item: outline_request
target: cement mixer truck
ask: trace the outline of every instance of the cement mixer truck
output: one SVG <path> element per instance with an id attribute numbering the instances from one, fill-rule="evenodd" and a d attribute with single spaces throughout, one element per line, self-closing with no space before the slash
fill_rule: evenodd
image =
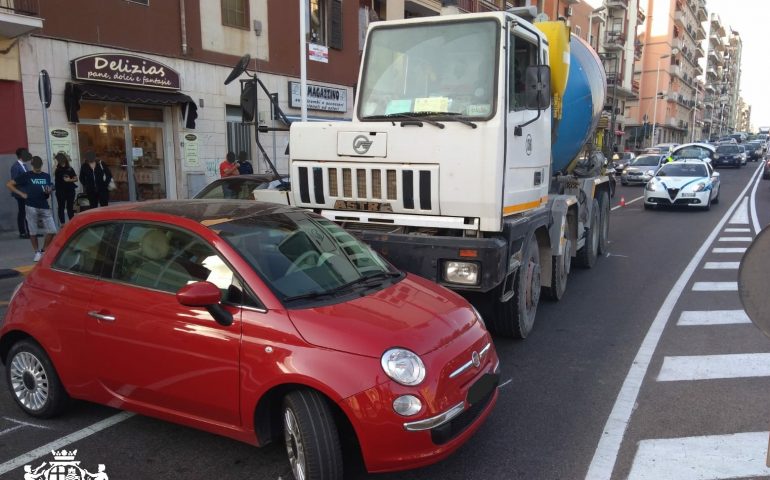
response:
<path id="1" fill-rule="evenodd" d="M 466 297 L 482 314 L 489 329 L 502 336 L 526 337 L 532 329 L 541 293 L 557 301 L 564 294 L 572 263 L 591 268 L 608 246 L 610 187 L 597 155 L 581 154 L 593 136 L 604 102 L 606 79 L 602 63 L 590 46 L 570 32 L 562 22 L 531 23 L 509 11 L 445 16 L 373 23 L 368 32 L 360 72 L 353 122 L 292 124 L 290 131 L 291 204 L 310 209 L 354 232 L 397 267 L 444 285 Z"/>

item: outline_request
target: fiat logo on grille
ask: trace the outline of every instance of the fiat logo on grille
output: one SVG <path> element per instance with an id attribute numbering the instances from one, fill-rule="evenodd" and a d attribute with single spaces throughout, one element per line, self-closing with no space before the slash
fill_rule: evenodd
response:
<path id="1" fill-rule="evenodd" d="M 359 135 L 354 138 L 353 143 L 353 148 L 355 152 L 361 155 L 366 154 L 369 150 L 373 142 L 369 140 L 365 135 Z"/>
<path id="2" fill-rule="evenodd" d="M 478 352 L 474 351 L 472 354 L 472 362 L 474 366 L 474 367 L 479 368 L 481 363 L 480 356 Z"/>

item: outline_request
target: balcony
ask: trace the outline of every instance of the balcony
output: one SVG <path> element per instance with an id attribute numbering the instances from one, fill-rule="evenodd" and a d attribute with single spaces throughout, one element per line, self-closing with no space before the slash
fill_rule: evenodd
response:
<path id="1" fill-rule="evenodd" d="M 625 47 L 626 39 L 625 33 L 621 31 L 608 31 L 606 35 L 605 46 L 605 50 L 621 50 Z"/>
<path id="2" fill-rule="evenodd" d="M 696 36 L 695 34 L 696 41 L 700 42 L 706 38 L 706 33 L 705 29 L 701 23 L 697 23 L 695 28 Z"/>
<path id="3" fill-rule="evenodd" d="M 707 83 L 705 87 L 705 91 L 708 92 L 714 93 L 716 91 L 715 86 L 711 83 Z"/>
<path id="4" fill-rule="evenodd" d="M 695 77 L 699 77 L 702 76 L 704 72 L 702 66 L 698 64 L 696 64 L 694 68 L 694 75 Z"/>
<path id="5" fill-rule="evenodd" d="M 606 0 L 606 4 L 609 9 L 616 8 L 628 9 L 628 0 Z"/>
<path id="6" fill-rule="evenodd" d="M 705 53 L 701 43 L 697 43 L 696 51 L 695 56 L 696 61 L 699 59 L 704 57 L 705 55 Z"/>
<path id="7" fill-rule="evenodd" d="M 640 90 L 640 82 L 636 80 L 632 80 L 632 92 L 636 95 L 638 95 Z"/>
<path id="8" fill-rule="evenodd" d="M 462 12 L 473 13 L 480 12 L 499 11 L 507 8 L 505 0 L 457 0 L 457 6 Z M 440 10 L 441 2 L 438 2 Z"/>
<path id="9" fill-rule="evenodd" d="M 0 36 L 8 38 L 12 38 L 27 34 L 42 28 L 43 22 L 39 15 L 39 0 L 0 0 Z"/>
<path id="10" fill-rule="evenodd" d="M 680 65 L 671 65 L 669 71 L 670 74 L 677 77 L 682 78 L 682 70 Z"/>
<path id="11" fill-rule="evenodd" d="M 646 18 L 646 14 L 645 13 L 640 6 L 637 11 L 637 24 L 641 24 L 645 22 Z"/>
<path id="12" fill-rule="evenodd" d="M 641 60 L 643 53 L 643 45 L 640 41 L 636 41 L 634 48 L 634 60 L 637 61 Z"/>
<path id="13" fill-rule="evenodd" d="M 685 28 L 687 25 L 685 19 L 685 14 L 682 10 L 677 10 L 675 13 L 674 17 L 675 23 L 679 24 L 681 27 Z"/>
<path id="14" fill-rule="evenodd" d="M 706 8 L 706 4 L 705 0 L 699 0 L 696 8 L 696 12 L 697 18 L 699 22 L 706 22 L 708 19 L 708 14 Z"/>
<path id="15" fill-rule="evenodd" d="M 683 51 L 685 43 L 683 38 L 679 37 L 681 38 L 674 38 L 672 42 L 672 48 L 676 48 L 680 51 Z"/>

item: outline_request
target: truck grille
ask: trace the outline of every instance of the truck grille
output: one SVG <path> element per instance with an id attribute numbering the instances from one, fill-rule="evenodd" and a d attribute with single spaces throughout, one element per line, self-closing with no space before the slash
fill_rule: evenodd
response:
<path id="1" fill-rule="evenodd" d="M 294 161 L 291 174 L 298 180 L 299 194 L 298 205 L 313 208 L 333 209 L 338 201 L 345 201 L 347 210 L 387 211 L 389 207 L 393 212 L 404 213 L 438 214 L 438 165 L 404 165 L 354 164 L 338 162 L 314 162 Z"/>

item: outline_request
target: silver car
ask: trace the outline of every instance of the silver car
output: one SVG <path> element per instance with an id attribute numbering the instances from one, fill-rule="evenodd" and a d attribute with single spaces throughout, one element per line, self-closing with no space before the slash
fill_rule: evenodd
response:
<path id="1" fill-rule="evenodd" d="M 646 184 L 657 172 L 666 160 L 666 155 L 656 154 L 645 154 L 638 157 L 624 169 L 621 175 L 621 185 L 638 184 Z"/>

